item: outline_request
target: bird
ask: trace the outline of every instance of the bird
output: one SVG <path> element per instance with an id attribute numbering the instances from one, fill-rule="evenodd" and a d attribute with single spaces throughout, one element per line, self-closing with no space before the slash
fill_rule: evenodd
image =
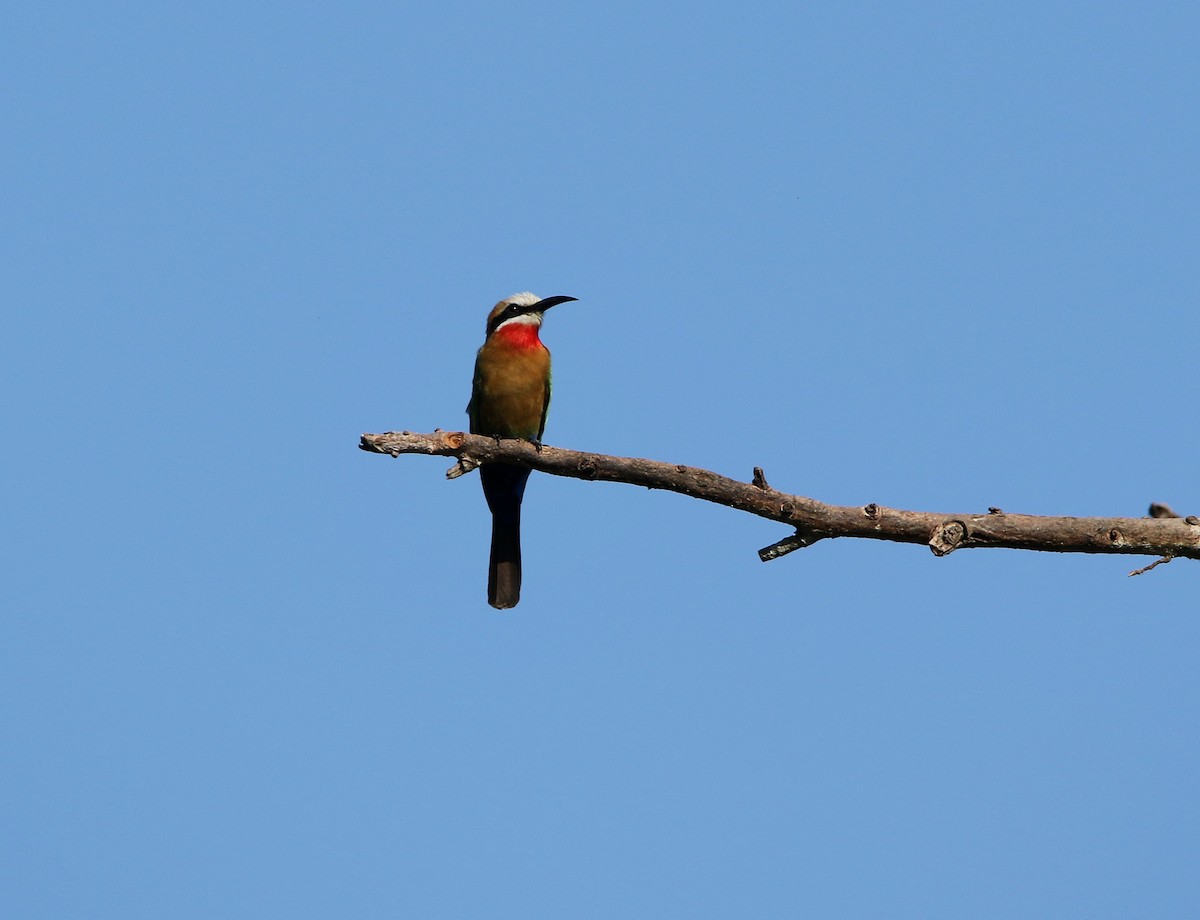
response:
<path id="1" fill-rule="evenodd" d="M 551 393 L 551 355 L 538 336 L 545 312 L 556 305 L 578 300 L 574 297 L 561 295 L 540 299 L 529 291 L 513 294 L 496 303 L 488 314 L 485 341 L 477 353 L 470 401 L 467 407 L 470 432 L 500 439 L 522 439 L 533 442 L 540 450 Z M 531 470 L 527 467 L 501 463 L 487 463 L 480 466 L 481 485 L 492 516 L 487 602 L 496 609 L 515 608 L 520 598 L 521 581 L 520 516 L 522 499 Z"/>

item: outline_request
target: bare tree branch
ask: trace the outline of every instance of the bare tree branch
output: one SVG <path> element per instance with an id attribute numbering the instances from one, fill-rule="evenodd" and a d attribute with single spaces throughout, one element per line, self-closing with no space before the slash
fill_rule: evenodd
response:
<path id="1" fill-rule="evenodd" d="M 360 449 L 389 455 L 414 454 L 455 457 L 459 462 L 446 473 L 453 479 L 487 462 L 516 462 L 545 473 L 581 479 L 618 482 L 671 491 L 744 511 L 794 527 L 795 533 L 758 552 L 766 562 L 829 537 L 855 537 L 926 545 L 940 557 L 957 549 L 991 547 L 1058 552 L 1133 554 L 1200 559 L 1200 518 L 1161 516 L 1165 506 L 1152 506 L 1150 518 L 1056 517 L 1006 513 L 993 506 L 986 513 L 952 514 L 898 510 L 872 503 L 858 507 L 836 506 L 770 488 L 761 469 L 755 467 L 751 483 L 740 482 L 702 469 L 650 460 L 535 446 L 529 442 L 442 431 L 427 434 L 400 432 L 361 435 Z M 1131 574 L 1149 571 L 1157 562 Z"/>

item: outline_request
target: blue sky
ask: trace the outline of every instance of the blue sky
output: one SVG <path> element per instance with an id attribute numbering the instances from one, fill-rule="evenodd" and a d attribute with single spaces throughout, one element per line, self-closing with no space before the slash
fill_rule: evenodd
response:
<path id="1" fill-rule="evenodd" d="M 1194 415 L 1200 227 L 1199 13 L 1185 4 L 531 4 L 212 3 L 190 8 L 133 2 L 103 6 L 52 2 L 10 12 L 0 43 L 5 313 L 2 358 L 5 509 L 0 665 L 4 916 L 27 918 L 506 917 L 1193 917 L 1200 908 L 1196 568 L 1182 560 L 1129 580 L 1145 559 L 966 550 L 940 560 L 918 547 L 831 540 L 764 566 L 754 551 L 786 534 L 778 525 L 669 494 L 534 475 L 524 504 L 525 588 L 519 608 L 500 614 L 484 604 L 488 521 L 475 476 L 446 483 L 447 460 L 369 456 L 356 449 L 360 431 L 464 427 L 472 363 L 491 303 L 517 290 L 579 297 L 550 314 L 542 335 L 556 357 L 548 444 L 689 463 L 747 479 L 760 464 L 775 487 L 831 502 L 939 510 L 1138 516 L 1153 499 L 1199 513 Z"/>

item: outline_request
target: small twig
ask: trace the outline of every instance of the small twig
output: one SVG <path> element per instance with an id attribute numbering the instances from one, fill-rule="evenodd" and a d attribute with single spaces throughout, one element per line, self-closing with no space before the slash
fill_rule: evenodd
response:
<path id="1" fill-rule="evenodd" d="M 461 457 L 455 465 L 446 471 L 445 475 L 448 480 L 452 480 L 471 472 L 478 468 L 479 464 L 471 458 L 465 457 Z"/>
<path id="2" fill-rule="evenodd" d="M 1167 555 L 1141 568 L 1132 571 L 1128 573 L 1129 577 L 1141 575 L 1162 564 L 1169 563 L 1175 557 Z"/>
<path id="3" fill-rule="evenodd" d="M 767 482 L 762 468 L 757 466 L 753 468 L 752 485 L 761 490 L 767 491 L 770 488 Z"/>
<path id="4" fill-rule="evenodd" d="M 798 529 L 795 533 L 777 542 L 759 550 L 758 554 L 761 561 L 769 562 L 800 549 L 806 548 L 823 538 L 822 534 Z"/>

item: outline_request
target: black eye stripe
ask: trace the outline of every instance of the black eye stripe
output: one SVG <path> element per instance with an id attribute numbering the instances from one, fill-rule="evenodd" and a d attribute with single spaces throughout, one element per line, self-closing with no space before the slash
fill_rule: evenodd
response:
<path id="1" fill-rule="evenodd" d="M 503 310 L 489 321 L 487 329 L 487 334 L 491 334 L 500 324 L 509 318 L 514 317 L 523 313 L 525 309 L 522 304 L 509 302 Z"/>

